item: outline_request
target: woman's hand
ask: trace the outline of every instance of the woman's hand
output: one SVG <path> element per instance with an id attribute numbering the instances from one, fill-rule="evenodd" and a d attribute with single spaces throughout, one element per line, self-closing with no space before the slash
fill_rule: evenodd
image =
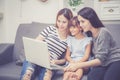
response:
<path id="1" fill-rule="evenodd" d="M 54 59 L 50 61 L 50 63 L 55 64 L 59 64 L 60 62 L 60 60 L 56 60 Z"/>
<path id="2" fill-rule="evenodd" d="M 78 65 L 80 64 L 77 63 L 70 63 L 66 68 L 65 66 L 64 71 L 75 71 L 80 67 Z"/>
<path id="3" fill-rule="evenodd" d="M 66 60 L 65 59 L 61 59 L 57 60 L 58 59 L 54 59 L 50 61 L 52 64 L 64 64 Z"/>
<path id="4" fill-rule="evenodd" d="M 57 61 L 55 60 L 51 60 L 50 63 L 55 64 L 56 64 Z"/>

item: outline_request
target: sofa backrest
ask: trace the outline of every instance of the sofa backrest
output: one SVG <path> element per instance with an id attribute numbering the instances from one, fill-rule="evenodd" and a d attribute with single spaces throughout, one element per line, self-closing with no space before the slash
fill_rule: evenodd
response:
<path id="1" fill-rule="evenodd" d="M 20 24 L 17 30 L 16 35 L 14 47 L 14 60 L 18 61 L 23 62 L 24 58 L 25 60 L 24 49 L 22 39 L 23 36 L 32 38 L 36 38 L 41 31 L 46 27 L 50 25 L 54 25 L 53 24 L 49 24 L 41 23 L 33 22 L 29 24 Z M 105 24 L 106 28 L 108 28 L 112 33 L 112 35 L 117 44 L 117 45 L 120 49 L 120 37 L 118 37 L 120 33 L 120 24 Z"/>
<path id="2" fill-rule="evenodd" d="M 112 34 L 113 37 L 116 42 L 117 45 L 120 49 L 120 36 L 119 38 L 120 34 L 120 24 L 105 24 L 105 27 L 109 29 Z"/>
<path id="3" fill-rule="evenodd" d="M 14 47 L 14 56 L 13 56 L 15 61 L 19 62 L 23 62 L 25 59 L 24 50 L 22 38 L 23 36 L 32 38 L 36 38 L 42 30 L 46 27 L 50 25 L 51 25 L 53 24 L 49 24 L 41 23 L 33 22 L 29 24 L 20 24 L 17 30 L 16 35 Z"/>

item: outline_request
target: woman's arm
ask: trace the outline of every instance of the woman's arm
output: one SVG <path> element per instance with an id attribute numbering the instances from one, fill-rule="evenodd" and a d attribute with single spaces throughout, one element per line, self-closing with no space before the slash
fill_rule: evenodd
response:
<path id="1" fill-rule="evenodd" d="M 79 62 L 78 65 L 79 63 L 78 67 L 81 68 L 87 68 L 97 66 L 101 65 L 101 61 L 99 59 L 95 59 L 93 60 L 89 60 L 91 61 L 84 62 L 80 64 Z"/>
<path id="2" fill-rule="evenodd" d="M 40 34 L 35 38 L 38 40 L 44 40 L 46 36 L 47 38 L 49 34 L 51 34 L 52 31 L 53 33 L 54 27 L 52 26 L 48 26 L 50 27 L 45 27 L 47 28 L 43 29 L 42 33 L 41 31 Z"/>
<path id="3" fill-rule="evenodd" d="M 71 64 L 65 68 L 64 67 L 64 71 L 76 71 L 78 69 L 83 68 L 87 68 L 95 66 L 97 66 L 101 65 L 101 61 L 98 59 L 96 59 L 92 60 L 84 62 L 78 63 L 80 62 Z"/>
<path id="4" fill-rule="evenodd" d="M 58 60 L 52 60 L 51 63 L 54 64 L 64 64 L 66 61 L 66 59 L 60 59 Z"/>
<path id="5" fill-rule="evenodd" d="M 45 38 L 41 35 L 39 35 L 35 38 L 38 40 L 39 40 L 43 41 L 44 39 Z"/>

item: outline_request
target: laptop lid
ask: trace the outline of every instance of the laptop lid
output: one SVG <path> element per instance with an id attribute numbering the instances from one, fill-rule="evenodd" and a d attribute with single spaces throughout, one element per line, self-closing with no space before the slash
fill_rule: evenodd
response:
<path id="1" fill-rule="evenodd" d="M 49 56 L 47 43 L 42 41 L 30 38 L 26 37 L 23 37 L 23 42 L 25 54 L 26 60 L 30 61 L 30 62 L 34 63 L 43 67 L 45 67 L 49 69 L 51 69 L 50 64 L 50 57 Z"/>

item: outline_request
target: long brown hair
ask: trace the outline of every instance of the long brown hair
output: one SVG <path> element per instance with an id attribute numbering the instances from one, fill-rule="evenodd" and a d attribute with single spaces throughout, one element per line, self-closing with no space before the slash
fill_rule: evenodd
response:
<path id="1" fill-rule="evenodd" d="M 73 16 L 75 17 L 71 18 L 71 21 L 70 19 L 68 27 L 70 28 L 71 26 L 76 27 L 80 27 L 80 22 L 78 20 L 77 16 Z"/>
<path id="2" fill-rule="evenodd" d="M 67 8 L 64 8 L 60 10 L 57 15 L 56 20 L 56 24 L 55 24 L 58 29 L 57 22 L 59 16 L 62 15 L 69 21 L 73 16 L 72 11 L 71 10 Z"/>

